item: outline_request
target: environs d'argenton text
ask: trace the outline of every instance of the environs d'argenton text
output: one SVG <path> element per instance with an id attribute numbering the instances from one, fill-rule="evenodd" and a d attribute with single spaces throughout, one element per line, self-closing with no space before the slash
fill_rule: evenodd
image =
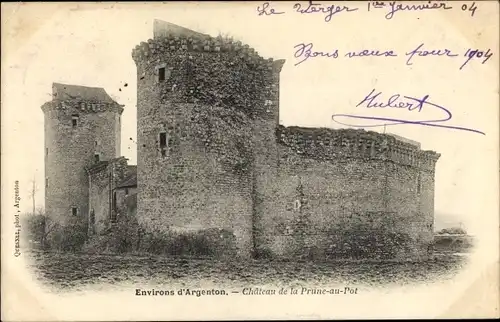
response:
<path id="1" fill-rule="evenodd" d="M 325 295 L 348 294 L 358 294 L 358 288 L 347 287 L 341 288 L 333 288 L 329 289 L 325 288 L 306 288 L 302 287 L 297 289 L 291 288 L 290 289 L 282 288 L 281 290 L 277 289 L 249 288 L 243 288 L 242 291 L 229 291 L 221 289 L 192 289 L 166 290 L 161 290 L 153 289 L 145 290 L 139 288 L 135 290 L 135 296 L 172 296 L 176 295 L 183 296 L 197 296 L 195 297 L 218 295 L 229 295 L 229 293 L 233 293 L 245 295 L 276 295 L 280 294 L 301 295 Z"/>

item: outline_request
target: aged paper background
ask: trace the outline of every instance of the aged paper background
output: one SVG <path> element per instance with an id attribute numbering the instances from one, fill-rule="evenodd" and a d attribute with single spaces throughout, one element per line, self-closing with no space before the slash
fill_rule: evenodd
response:
<path id="1" fill-rule="evenodd" d="M 405 318 L 498 317 L 499 293 L 498 284 L 498 213 L 498 119 L 499 78 L 498 1 L 480 1 L 474 17 L 459 9 L 461 2 L 454 5 L 458 10 L 397 13 L 392 20 L 385 19 L 383 13 L 365 11 L 335 15 L 328 24 L 319 15 L 302 15 L 292 12 L 293 2 L 273 5 L 287 14 L 267 17 L 257 15 L 255 8 L 263 3 L 173 4 L 149 3 L 112 4 L 68 3 L 2 4 L 2 308 L 2 321 L 97 320 L 135 320 L 321 318 Z M 400 92 L 422 96 L 428 94 L 453 112 L 453 124 L 482 130 L 487 135 L 403 125 L 390 128 L 393 133 L 421 142 L 424 149 L 433 150 L 443 154 L 436 169 L 436 217 L 441 213 L 454 214 L 478 240 L 470 264 L 452 281 L 412 286 L 389 286 L 379 289 L 362 288 L 359 295 L 351 297 L 274 297 L 244 296 L 187 298 L 179 297 L 135 297 L 133 284 L 128 290 L 99 289 L 62 296 L 45 290 L 26 267 L 24 256 L 14 257 L 14 227 L 13 220 L 14 180 L 20 181 L 22 211 L 28 211 L 32 205 L 27 193 L 32 177 L 43 183 L 43 116 L 40 105 L 50 99 L 51 83 L 58 82 L 103 87 L 125 107 L 122 131 L 122 152 L 135 163 L 135 149 L 128 139 L 135 136 L 136 70 L 130 51 L 140 42 L 152 37 L 152 23 L 155 18 L 167 21 L 215 36 L 219 33 L 234 35 L 255 48 L 263 57 L 284 58 L 287 62 L 281 74 L 281 123 L 291 125 L 336 127 L 330 120 L 331 113 L 346 113 L 374 86 L 387 93 Z M 494 56 L 483 65 L 479 59 L 470 61 L 461 71 L 462 58 L 415 57 L 412 66 L 406 66 L 404 57 L 393 60 L 378 58 L 307 62 L 296 67 L 293 46 L 303 42 L 314 42 L 317 50 L 335 48 L 345 51 L 366 48 L 392 49 L 401 54 L 423 43 L 430 49 L 452 48 L 462 55 L 469 48 L 490 49 Z M 41 185 L 36 206 L 43 206 L 43 184 Z M 126 82 L 130 85 L 125 91 L 117 90 Z"/>

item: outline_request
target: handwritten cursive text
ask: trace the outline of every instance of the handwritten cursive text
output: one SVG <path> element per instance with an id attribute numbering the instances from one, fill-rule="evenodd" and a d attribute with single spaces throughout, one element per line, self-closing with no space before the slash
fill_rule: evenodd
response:
<path id="1" fill-rule="evenodd" d="M 389 20 L 393 18 L 395 13 L 399 11 L 419 11 L 433 9 L 440 9 L 447 10 L 454 9 L 450 6 L 447 6 L 447 4 L 442 2 L 436 2 L 430 1 L 426 4 L 409 4 L 397 3 L 396 1 L 392 1 L 388 3 L 389 7 L 389 12 L 384 17 Z"/>
<path id="2" fill-rule="evenodd" d="M 367 1 L 366 12 L 383 11 L 385 19 L 390 20 L 394 17 L 397 12 L 403 12 L 412 13 L 418 20 L 423 12 L 459 10 L 464 13 L 468 13 L 472 18 L 478 8 L 474 1 L 470 4 L 464 3 L 460 5 L 454 6 L 453 2 L 457 3 L 459 1 L 434 0 L 436 1 L 427 1 L 427 3 L 420 3 L 412 4 L 401 1 Z M 358 4 L 360 3 L 345 5 L 324 5 L 318 2 L 308 1 L 307 6 L 298 2 L 294 4 L 292 9 L 295 13 L 304 14 L 323 14 L 325 22 L 330 22 L 334 15 L 344 12 L 348 12 L 363 11 L 363 7 Z M 271 7 L 270 2 L 264 2 L 261 6 L 257 7 L 257 12 L 259 16 L 269 16 L 282 14 L 286 11 L 277 11 Z"/>
<path id="3" fill-rule="evenodd" d="M 385 101 L 382 97 L 382 92 L 373 89 L 370 93 L 363 98 L 355 107 L 376 108 L 391 108 L 406 109 L 410 112 L 416 111 L 420 116 L 424 108 L 438 110 L 443 114 L 443 118 L 437 119 L 424 119 L 420 120 L 402 119 L 368 116 L 364 116 L 349 114 L 332 114 L 332 121 L 344 125 L 354 127 L 379 127 L 384 126 L 405 124 L 431 127 L 435 127 L 472 132 L 485 135 L 484 132 L 470 128 L 442 124 L 452 119 L 452 113 L 447 108 L 429 101 L 430 94 L 425 95 L 421 98 L 416 98 L 399 94 L 394 94 Z M 360 120 L 371 121 L 378 121 L 373 124 L 364 125 L 342 122 L 338 119 Z"/>
<path id="4" fill-rule="evenodd" d="M 295 46 L 293 48 L 297 49 L 294 55 L 295 58 L 299 58 L 303 60 L 301 60 L 294 65 L 296 66 L 304 62 L 310 58 L 318 57 L 337 58 L 338 58 L 338 50 L 333 50 L 330 52 L 313 51 L 313 44 L 311 43 L 306 44 L 302 43 Z"/>
<path id="5" fill-rule="evenodd" d="M 358 8 L 349 7 L 344 5 L 345 6 L 338 6 L 334 5 L 324 6 L 318 3 L 313 3 L 313 1 L 308 1 L 308 6 L 304 9 L 300 3 L 296 3 L 293 7 L 298 13 L 304 14 L 317 13 L 321 13 L 326 14 L 324 18 L 325 22 L 329 22 L 331 20 L 332 16 L 338 13 L 343 12 L 350 12 L 357 11 Z"/>
<path id="6" fill-rule="evenodd" d="M 422 56 L 422 57 L 429 56 L 440 56 L 455 57 L 459 55 L 457 54 L 452 53 L 449 49 L 430 50 L 426 50 L 422 49 L 425 43 L 421 43 L 417 48 L 411 51 L 406 53 L 406 56 L 408 56 L 408 58 L 406 62 L 406 65 L 410 65 L 414 64 L 411 61 L 415 55 Z"/>
<path id="7" fill-rule="evenodd" d="M 277 12 L 274 8 L 270 8 L 270 6 L 269 2 L 266 2 L 262 4 L 262 7 L 259 6 L 258 5 L 257 10 L 259 16 L 266 15 L 273 15 L 282 14 L 285 12 Z"/>

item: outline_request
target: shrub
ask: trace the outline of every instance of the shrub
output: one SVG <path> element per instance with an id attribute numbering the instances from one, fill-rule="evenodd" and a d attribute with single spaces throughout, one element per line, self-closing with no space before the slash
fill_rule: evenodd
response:
<path id="1" fill-rule="evenodd" d="M 235 254 L 235 238 L 231 231 L 222 229 L 212 228 L 190 232 L 176 232 L 171 230 L 150 232 L 143 235 L 141 239 L 139 251 L 144 252 L 161 255 L 184 256 L 202 256 L 217 257 L 230 256 Z"/>
<path id="2" fill-rule="evenodd" d="M 348 228 L 329 232 L 330 242 L 327 253 L 327 257 L 357 259 L 363 258 L 382 259 L 390 259 L 398 256 L 398 254 L 407 250 L 411 238 L 408 234 L 390 231 L 389 229 L 369 229 L 361 225 L 357 225 Z"/>
<path id="3" fill-rule="evenodd" d="M 139 226 L 135 216 L 122 215 L 118 217 L 116 223 L 111 223 L 107 218 L 103 223 L 103 230 L 97 235 L 90 238 L 83 248 L 86 252 L 99 253 L 126 253 L 135 251 L 138 247 L 139 237 Z"/>
<path id="4" fill-rule="evenodd" d="M 459 227 L 452 227 L 450 228 L 445 228 L 439 231 L 438 234 L 455 234 L 466 235 L 467 233 L 463 228 Z"/>
<path id="5" fill-rule="evenodd" d="M 269 248 L 261 247 L 260 248 L 254 249 L 253 252 L 253 258 L 261 260 L 266 260 L 273 259 L 274 256 L 272 252 Z"/>
<path id="6" fill-rule="evenodd" d="M 26 231 L 27 231 L 26 239 L 29 241 L 31 247 L 44 249 L 48 247 L 46 239 L 46 230 L 47 218 L 44 214 L 38 213 L 40 214 L 30 214 L 32 213 L 23 215 L 24 222 L 23 226 L 27 227 Z"/>
<path id="7" fill-rule="evenodd" d="M 55 225 L 55 226 L 52 232 L 48 237 L 48 241 L 50 249 L 60 251 L 65 251 L 74 252 L 81 251 L 87 239 L 87 232 L 88 226 L 87 221 L 85 217 L 74 217 L 69 220 L 63 225 Z"/>
<path id="8" fill-rule="evenodd" d="M 93 237 L 88 241 L 83 249 L 87 252 L 96 253 L 128 253 L 132 252 L 145 253 L 160 255 L 183 256 L 201 256 L 220 257 L 235 254 L 235 236 L 228 230 L 214 228 L 197 231 L 181 232 L 166 230 L 147 231 L 140 226 L 135 216 L 124 215 L 117 218 L 117 223 L 111 223 L 107 220 L 103 223 L 104 229 L 97 235 Z"/>
<path id="9" fill-rule="evenodd" d="M 26 238 L 29 243 L 29 247 L 37 249 L 47 250 L 51 249 L 51 240 L 53 237 L 61 228 L 56 222 L 52 220 L 50 216 L 46 214 L 43 209 L 39 209 L 37 213 L 28 213 L 23 216 L 23 226 L 27 227 L 26 232 L 27 230 Z"/>
<path id="10" fill-rule="evenodd" d="M 472 238 L 467 236 L 457 236 L 437 235 L 434 239 L 433 247 L 436 251 L 441 252 L 467 252 L 474 247 L 474 243 Z"/>

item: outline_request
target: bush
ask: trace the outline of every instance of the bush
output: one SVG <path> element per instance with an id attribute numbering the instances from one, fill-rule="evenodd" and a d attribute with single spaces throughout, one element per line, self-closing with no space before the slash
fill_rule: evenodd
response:
<path id="1" fill-rule="evenodd" d="M 27 227 L 27 233 L 26 237 L 29 242 L 29 246 L 36 248 L 45 249 L 49 246 L 46 240 L 47 233 L 46 232 L 47 221 L 48 223 L 47 217 L 43 213 L 33 214 L 30 213 L 23 216 L 24 221 L 23 226 Z"/>
<path id="2" fill-rule="evenodd" d="M 54 224 L 54 228 L 48 237 L 47 240 L 50 249 L 58 251 L 65 251 L 74 252 L 81 251 L 87 239 L 87 232 L 88 226 L 86 218 L 82 217 L 74 217 L 69 220 L 63 225 Z"/>
<path id="3" fill-rule="evenodd" d="M 141 236 L 139 251 L 153 254 L 179 256 L 200 256 L 219 257 L 235 255 L 235 236 L 229 231 L 223 229 L 212 228 L 203 230 L 190 232 L 160 231 L 150 232 Z"/>
<path id="4" fill-rule="evenodd" d="M 185 256 L 203 256 L 218 257 L 235 254 L 235 237 L 230 231 L 214 228 L 191 232 L 176 232 L 171 230 L 161 231 L 160 230 L 147 232 L 139 225 L 135 216 L 124 215 L 117 218 L 117 223 L 111 223 L 106 220 L 103 224 L 104 228 L 100 233 L 89 240 L 84 247 L 84 251 L 92 253 L 146 253 L 158 255 Z"/>
<path id="5" fill-rule="evenodd" d="M 460 227 L 452 227 L 450 228 L 445 228 L 439 231 L 438 234 L 455 234 L 466 235 L 467 233 L 465 230 Z"/>
<path id="6" fill-rule="evenodd" d="M 56 236 L 54 235 L 61 234 L 61 226 L 57 222 L 53 221 L 51 217 L 45 213 L 43 209 L 39 209 L 37 213 L 28 213 L 23 216 L 23 225 L 27 227 L 27 231 L 26 238 L 28 242 L 30 248 L 45 250 L 50 250 L 52 247 L 51 243 Z"/>
<path id="7" fill-rule="evenodd" d="M 356 226 L 349 229 L 345 229 L 329 232 L 330 244 L 326 255 L 329 257 L 338 258 L 360 259 L 361 258 L 384 259 L 389 259 L 397 257 L 399 253 L 406 251 L 411 240 L 409 235 L 404 233 L 394 232 L 387 229 L 383 229 L 371 230 L 361 226 Z"/>
<path id="8" fill-rule="evenodd" d="M 89 239 L 89 240 L 84 247 L 84 251 L 94 253 L 126 253 L 135 251 L 138 247 L 139 237 L 139 226 L 135 217 L 133 216 L 124 215 L 118 217 L 116 223 L 112 223 L 108 220 L 105 220 L 103 224 L 104 228 L 99 234 Z"/>
<path id="9" fill-rule="evenodd" d="M 457 236 L 437 235 L 434 239 L 433 247 L 436 251 L 441 252 L 467 252 L 474 247 L 474 243 L 472 238 L 468 236 Z"/>
<path id="10" fill-rule="evenodd" d="M 275 256 L 269 248 L 261 247 L 254 250 L 253 251 L 253 258 L 260 260 L 267 260 L 274 259 Z"/>

